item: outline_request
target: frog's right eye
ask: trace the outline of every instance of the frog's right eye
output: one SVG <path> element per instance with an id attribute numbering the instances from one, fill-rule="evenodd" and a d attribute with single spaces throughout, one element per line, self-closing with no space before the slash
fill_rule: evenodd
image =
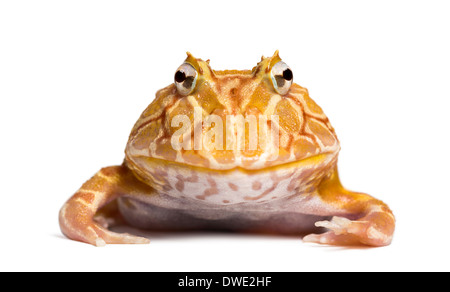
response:
<path id="1" fill-rule="evenodd" d="M 174 82 L 179 93 L 180 94 L 185 96 L 191 93 L 195 87 L 198 75 L 196 69 L 191 65 L 187 63 L 183 63 L 177 70 L 174 77 Z"/>
<path id="2" fill-rule="evenodd" d="M 293 75 L 291 70 L 287 65 L 287 64 L 281 61 L 280 61 L 275 64 L 271 70 L 271 76 L 273 85 L 275 90 L 281 95 L 285 95 L 289 90 L 293 82 Z"/>

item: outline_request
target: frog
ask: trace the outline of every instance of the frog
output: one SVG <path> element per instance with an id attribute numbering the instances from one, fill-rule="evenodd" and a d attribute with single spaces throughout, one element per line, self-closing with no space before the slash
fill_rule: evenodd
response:
<path id="1" fill-rule="evenodd" d="M 143 244 L 151 242 L 146 236 L 114 231 L 114 226 L 122 224 L 133 226 L 134 230 L 149 230 L 171 232 L 207 230 L 263 234 L 294 235 L 309 243 L 339 246 L 385 246 L 391 243 L 395 228 L 395 218 L 390 208 L 384 202 L 364 193 L 351 191 L 343 187 L 339 177 L 337 165 L 340 144 L 335 131 L 321 107 L 311 98 L 307 89 L 293 82 L 293 72 L 276 51 L 271 57 L 264 57 L 250 70 L 213 70 L 209 60 L 204 61 L 188 52 L 185 60 L 176 71 L 173 83 L 157 91 L 153 100 L 140 116 L 131 131 L 125 150 L 125 157 L 122 164 L 102 168 L 65 202 L 59 212 L 59 223 L 62 233 L 70 239 L 98 246 L 110 244 Z"/>

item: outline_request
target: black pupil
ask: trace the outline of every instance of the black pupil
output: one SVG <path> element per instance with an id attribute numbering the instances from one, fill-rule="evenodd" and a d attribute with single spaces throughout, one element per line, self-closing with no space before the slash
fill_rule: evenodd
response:
<path id="1" fill-rule="evenodd" d="M 293 76 L 292 71 L 289 69 L 287 69 L 283 71 L 283 78 L 288 81 L 292 80 Z"/>
<path id="2" fill-rule="evenodd" d="M 180 83 L 186 80 L 186 75 L 185 73 L 181 71 L 177 71 L 175 75 L 175 81 L 178 83 Z"/>

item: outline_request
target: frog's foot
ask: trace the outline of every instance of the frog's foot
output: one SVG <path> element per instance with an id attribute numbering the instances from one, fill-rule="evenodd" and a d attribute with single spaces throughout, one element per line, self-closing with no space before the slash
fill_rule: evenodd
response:
<path id="1" fill-rule="evenodd" d="M 93 218 L 94 211 L 93 206 L 88 204 L 88 198 L 93 198 L 95 194 L 86 192 L 77 192 L 63 207 L 60 212 L 60 226 L 63 233 L 68 237 L 72 239 L 88 243 L 97 246 L 103 246 L 107 244 L 132 244 L 149 243 L 148 239 L 124 233 L 117 233 L 110 231 L 101 225 L 107 225 L 104 223 L 102 224 L 94 221 Z"/>
<path id="2" fill-rule="evenodd" d="M 106 244 L 118 244 L 131 243 L 138 244 L 149 243 L 148 239 L 127 234 L 116 233 L 108 230 L 102 225 L 106 225 L 106 222 L 97 222 L 93 219 L 98 210 L 118 197 L 120 193 L 119 188 L 124 175 L 122 167 L 109 167 L 101 170 L 92 178 L 83 185 L 81 189 L 72 196 L 64 205 L 60 210 L 59 217 L 60 227 L 64 235 L 72 239 L 88 243 L 97 246 L 103 246 Z"/>
<path id="3" fill-rule="evenodd" d="M 361 244 L 373 246 L 385 246 L 391 243 L 395 227 L 395 219 L 393 213 L 385 203 L 366 194 L 354 192 L 345 189 L 341 184 L 338 176 L 337 167 L 332 174 L 327 178 L 322 181 L 318 189 L 318 199 L 314 207 L 315 214 L 319 210 L 323 215 L 334 216 L 330 221 L 319 221 L 314 224 L 318 227 L 323 227 L 330 230 L 322 234 L 309 234 L 302 239 L 307 242 L 313 242 L 334 245 L 350 245 Z M 335 216 L 342 214 L 348 218 Z"/>
<path id="4" fill-rule="evenodd" d="M 329 221 L 319 221 L 314 224 L 318 227 L 323 227 L 330 230 L 322 234 L 311 234 L 304 237 L 303 241 L 308 242 L 312 242 L 333 245 L 357 245 L 361 244 L 373 246 L 383 246 L 388 245 L 391 243 L 393 235 L 393 223 L 395 220 L 391 212 L 373 212 L 358 220 L 352 220 L 342 217 L 335 216 Z"/>

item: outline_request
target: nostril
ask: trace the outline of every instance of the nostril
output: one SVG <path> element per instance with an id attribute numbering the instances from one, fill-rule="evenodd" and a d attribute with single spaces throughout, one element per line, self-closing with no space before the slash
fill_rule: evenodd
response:
<path id="1" fill-rule="evenodd" d="M 230 95 L 234 96 L 236 93 L 237 89 L 236 88 L 232 88 L 230 91 Z"/>

